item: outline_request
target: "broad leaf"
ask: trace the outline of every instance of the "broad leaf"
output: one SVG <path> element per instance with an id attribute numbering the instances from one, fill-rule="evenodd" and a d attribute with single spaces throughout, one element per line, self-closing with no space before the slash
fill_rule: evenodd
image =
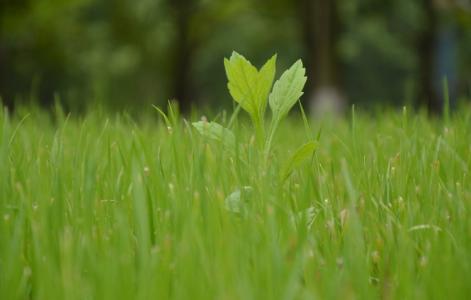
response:
<path id="1" fill-rule="evenodd" d="M 311 141 L 299 147 L 289 159 L 284 166 L 281 173 L 281 180 L 283 181 L 287 179 L 294 170 L 294 169 L 299 168 L 306 159 L 311 158 L 315 151 L 317 147 L 317 142 Z"/>
<path id="2" fill-rule="evenodd" d="M 276 55 L 273 56 L 259 71 L 246 59 L 241 55 L 235 52 L 234 51 L 229 59 L 225 59 L 224 62 L 225 69 L 228 80 L 228 89 L 235 102 L 239 103 L 242 108 L 247 111 L 252 118 L 257 121 L 263 118 L 267 103 L 269 92 L 273 83 L 276 69 Z"/>
<path id="3" fill-rule="evenodd" d="M 264 115 L 266 108 L 269 94 L 272 87 L 276 71 L 276 61 L 277 57 L 275 53 L 264 65 L 263 65 L 259 72 L 258 79 L 258 87 L 257 98 L 256 100 L 260 115 Z"/>
<path id="4" fill-rule="evenodd" d="M 273 118 L 278 121 L 288 114 L 289 111 L 302 95 L 304 91 L 302 91 L 307 79 L 305 75 L 305 69 L 302 64 L 301 60 L 298 60 L 286 71 L 282 75 L 275 83 L 272 92 L 269 97 L 269 104 L 273 114 Z"/>
<path id="5" fill-rule="evenodd" d="M 235 137 L 231 130 L 228 129 L 215 122 L 198 121 L 191 124 L 197 129 L 200 134 L 204 136 L 217 141 L 222 142 L 225 147 L 232 151 L 236 150 L 235 149 Z"/>

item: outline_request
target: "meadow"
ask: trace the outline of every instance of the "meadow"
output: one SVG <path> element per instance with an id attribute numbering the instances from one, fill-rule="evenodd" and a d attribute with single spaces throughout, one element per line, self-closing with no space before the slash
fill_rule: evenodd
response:
<path id="1" fill-rule="evenodd" d="M 236 153 L 227 150 L 223 143 L 200 134 L 190 121 L 198 121 L 202 115 L 194 114 L 187 120 L 172 109 L 165 118 L 156 110 L 140 118 L 94 110 L 81 116 L 64 114 L 58 107 L 53 114 L 31 109 L 18 109 L 13 115 L 0 111 L 0 299 L 469 299 L 471 295 L 471 188 L 469 174 L 471 166 L 471 108 L 464 107 L 447 118 L 433 118 L 407 109 L 384 111 L 374 115 L 353 110 L 346 118 L 311 120 L 308 127 L 300 114 L 291 115 L 279 128 L 269 154 L 259 150 L 251 124 L 242 116 L 231 120 L 225 112 L 208 118 L 226 124 L 230 121 L 238 145 Z M 314 136 L 317 147 L 312 156 L 285 173 L 287 160 L 297 147 Z"/>

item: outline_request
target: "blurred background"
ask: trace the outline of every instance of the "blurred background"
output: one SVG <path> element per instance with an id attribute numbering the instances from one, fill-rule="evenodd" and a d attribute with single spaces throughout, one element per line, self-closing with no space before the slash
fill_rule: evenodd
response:
<path id="1" fill-rule="evenodd" d="M 354 103 L 359 106 L 374 107 L 384 104 L 395 106 L 409 105 L 426 107 L 432 111 L 440 111 L 443 99 L 443 79 L 447 78 L 449 94 L 453 102 L 469 99 L 471 94 L 471 0 L 0 0 L 0 93 L 3 103 L 9 107 L 34 101 L 47 108 L 59 100 L 67 110 L 79 110 L 98 103 L 114 109 L 148 109 L 151 104 L 164 105 L 168 99 L 177 99 L 182 109 L 210 107 L 215 109 L 230 105 L 222 59 L 235 50 L 259 66 L 274 53 L 278 53 L 278 75 L 298 58 L 303 58 L 309 77 L 303 101 L 318 111 L 331 109 L 340 110 Z"/>

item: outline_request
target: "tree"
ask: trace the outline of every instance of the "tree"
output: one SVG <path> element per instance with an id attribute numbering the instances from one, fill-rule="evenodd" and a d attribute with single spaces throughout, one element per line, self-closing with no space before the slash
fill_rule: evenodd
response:
<path id="1" fill-rule="evenodd" d="M 170 93 L 170 97 L 176 99 L 183 111 L 188 111 L 198 98 L 197 91 L 195 87 L 197 79 L 194 74 L 194 65 L 197 59 L 197 53 L 200 48 L 205 45 L 212 36 L 216 28 L 222 25 L 234 16 L 238 15 L 245 6 L 244 1 L 220 0 L 209 1 L 193 0 L 168 0 L 165 4 L 171 17 L 174 29 L 173 41 L 169 50 L 171 61 L 170 72 L 171 76 Z"/>
<path id="2" fill-rule="evenodd" d="M 432 112 L 438 112 L 442 108 L 438 97 L 435 92 L 434 85 L 434 80 L 435 68 L 434 68 L 436 56 L 436 34 L 438 25 L 437 14 L 432 0 L 421 0 L 424 15 L 423 28 L 417 40 L 417 53 L 419 60 L 418 71 L 419 69 L 419 77 L 418 81 L 419 85 L 418 102 L 421 105 L 425 107 Z"/>
<path id="3" fill-rule="evenodd" d="M 320 114 L 326 110 L 336 112 L 342 110 L 345 103 L 341 91 L 341 85 L 342 65 L 340 61 L 338 50 L 338 43 L 341 32 L 341 25 L 339 17 L 338 4 L 336 0 L 298 0 L 298 6 L 304 47 L 306 52 L 305 57 L 308 73 L 312 82 L 309 88 L 309 97 L 315 110 L 320 110 Z"/>

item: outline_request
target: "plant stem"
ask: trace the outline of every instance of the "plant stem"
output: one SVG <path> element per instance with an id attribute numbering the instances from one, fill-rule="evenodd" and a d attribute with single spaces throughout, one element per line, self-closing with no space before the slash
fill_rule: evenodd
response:
<path id="1" fill-rule="evenodd" d="M 269 135 L 267 140 L 265 144 L 264 153 L 264 160 L 265 166 L 266 166 L 270 152 L 271 146 L 274 136 L 274 135 L 279 123 L 279 120 L 277 119 L 272 119 Z"/>

